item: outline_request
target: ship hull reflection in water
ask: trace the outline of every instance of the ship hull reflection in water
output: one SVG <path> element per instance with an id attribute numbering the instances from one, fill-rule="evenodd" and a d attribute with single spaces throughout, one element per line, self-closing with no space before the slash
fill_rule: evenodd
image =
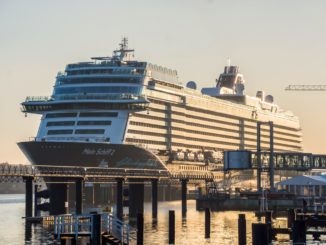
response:
<path id="1" fill-rule="evenodd" d="M 176 244 L 212 244 L 227 245 L 238 244 L 238 238 L 237 221 L 239 212 L 235 211 L 221 212 L 211 212 L 211 239 L 204 239 L 205 230 L 204 223 L 204 212 L 198 212 L 195 208 L 195 201 L 189 200 L 188 205 L 187 218 L 182 221 L 181 209 L 181 205 L 180 201 L 166 202 L 159 202 L 159 210 L 157 223 L 152 223 L 151 208 L 151 203 L 145 203 L 145 217 L 144 236 L 145 244 L 152 245 L 157 245 L 168 244 L 168 210 L 175 210 L 176 224 Z M 11 197 L 11 202 L 1 200 L 8 199 L 8 195 L 0 195 L 0 217 L 4 220 L 10 221 L 10 225 L 4 222 L 0 223 L 0 237 L 4 244 L 57 244 L 52 240 L 50 232 L 45 230 L 39 225 L 33 225 L 25 230 L 25 222 L 20 218 L 24 216 L 24 202 L 21 198 L 25 195 L 10 195 Z M 246 212 L 247 226 L 247 244 L 251 244 L 251 223 L 258 221 L 253 212 Z M 16 202 L 13 198 L 16 197 Z"/>

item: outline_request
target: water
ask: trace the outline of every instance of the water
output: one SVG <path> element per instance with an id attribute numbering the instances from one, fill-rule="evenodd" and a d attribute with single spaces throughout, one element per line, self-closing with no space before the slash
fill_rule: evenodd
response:
<path id="1" fill-rule="evenodd" d="M 34 244 L 32 245 L 41 244 L 60 244 L 57 242 L 52 240 L 51 234 L 47 231 L 43 229 L 41 225 L 25 225 L 25 220 L 21 217 L 25 217 L 25 195 L 19 194 L 0 194 L 0 244 L 9 245 Z"/>
<path id="2" fill-rule="evenodd" d="M 172 202 L 159 202 L 159 209 L 157 224 L 152 222 L 151 213 L 151 203 L 145 203 L 144 228 L 145 233 L 144 236 L 145 244 L 151 245 L 168 244 L 168 214 L 169 210 L 175 210 L 176 226 L 176 244 L 213 244 L 228 245 L 237 244 L 238 240 L 237 233 L 237 226 L 238 212 L 211 212 L 211 239 L 204 239 L 204 212 L 197 212 L 195 209 L 195 201 L 188 201 L 188 210 L 186 219 L 181 218 L 181 201 L 174 201 Z M 9 195 L 0 195 L 0 244 L 60 244 L 52 240 L 50 232 L 43 229 L 41 225 L 37 225 L 25 226 L 25 222 L 22 218 L 25 213 L 24 195 L 16 194 Z M 257 221 L 253 213 L 246 213 L 247 223 L 247 229 L 248 235 L 251 233 L 251 223 Z M 248 245 L 251 243 L 250 236 L 248 236 Z"/>

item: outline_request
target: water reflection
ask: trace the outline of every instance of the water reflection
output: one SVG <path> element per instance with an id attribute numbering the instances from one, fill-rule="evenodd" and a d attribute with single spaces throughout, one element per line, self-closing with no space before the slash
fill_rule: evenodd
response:
<path id="1" fill-rule="evenodd" d="M 168 244 L 168 210 L 175 210 L 175 225 L 176 239 L 175 237 L 176 244 L 216 244 L 227 245 L 238 244 L 237 223 L 239 212 L 235 212 L 231 211 L 227 212 L 211 212 L 211 239 L 205 239 L 205 212 L 197 212 L 195 209 L 195 201 L 188 201 L 188 206 L 186 219 L 182 218 L 180 201 L 176 201 L 174 202 L 163 202 L 159 203 L 158 221 L 154 227 L 151 217 L 151 207 L 149 203 L 145 205 L 145 224 L 144 228 L 145 244 Z M 249 235 L 251 233 L 251 223 L 258 221 L 253 212 L 246 212 L 248 238 L 246 243 L 251 244 L 251 239 Z"/>
<path id="2" fill-rule="evenodd" d="M 159 209 L 157 221 L 152 219 L 151 207 L 151 203 L 145 203 L 144 228 L 144 238 L 145 244 L 152 245 L 168 244 L 168 214 L 169 210 L 175 210 L 175 228 L 176 236 L 175 238 L 176 244 L 214 244 L 227 245 L 238 244 L 237 220 L 239 212 L 211 212 L 211 239 L 205 239 L 205 213 L 195 211 L 195 201 L 188 201 L 187 215 L 185 219 L 182 218 L 181 209 L 181 201 L 175 201 L 173 202 L 160 202 L 158 207 Z M 51 232 L 46 230 L 40 225 L 25 225 L 25 220 L 20 217 L 24 217 L 24 202 L 15 203 L 14 200 L 12 203 L 0 203 L 0 214 L 1 220 L 7 222 L 0 222 L 0 244 L 60 244 L 59 242 L 52 240 Z M 251 223 L 258 221 L 252 212 L 246 212 L 247 226 L 247 244 L 251 244 Z M 21 199 L 21 195 L 16 195 L 18 199 Z"/>

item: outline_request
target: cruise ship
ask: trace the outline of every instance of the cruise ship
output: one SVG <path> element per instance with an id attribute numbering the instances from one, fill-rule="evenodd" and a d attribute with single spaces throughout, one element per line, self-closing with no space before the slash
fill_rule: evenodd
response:
<path id="1" fill-rule="evenodd" d="M 179 80 L 177 71 L 143 61 L 137 61 L 134 57 L 134 50 L 128 48 L 128 40 L 124 37 L 119 47 L 110 57 L 93 57 L 90 61 L 68 64 L 63 72 L 58 72 L 52 95 L 48 97 L 28 97 L 22 104 L 22 112 L 33 113 L 41 115 L 41 122 L 36 136 L 33 140 L 17 143 L 32 164 L 47 165 L 118 167 L 157 168 L 165 164 L 201 164 L 220 163 L 223 150 L 256 150 L 256 132 L 257 122 L 265 122 L 272 121 L 274 126 L 274 150 L 280 152 L 284 151 L 298 152 L 302 151 L 302 133 L 298 118 L 290 112 L 282 109 L 275 103 L 273 96 L 267 95 L 262 91 L 258 91 L 256 96 L 245 95 L 245 81 L 237 66 L 227 65 L 218 77 L 212 87 L 199 90 L 195 81 L 190 81 L 184 86 Z M 269 149 L 269 128 L 262 126 L 261 139 L 262 149 Z"/>

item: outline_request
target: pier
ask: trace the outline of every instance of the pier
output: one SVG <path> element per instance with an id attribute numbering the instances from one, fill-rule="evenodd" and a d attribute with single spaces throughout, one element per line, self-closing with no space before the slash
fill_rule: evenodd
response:
<path id="1" fill-rule="evenodd" d="M 168 164 L 159 169 L 111 168 L 30 165 L 20 165 L 0 164 L 0 182 L 24 182 L 26 190 L 25 215 L 28 222 L 39 222 L 39 210 L 49 211 L 55 218 L 55 226 L 54 233 L 56 238 L 74 241 L 81 236 L 90 237 L 92 215 L 85 219 L 83 197 L 85 183 L 114 183 L 115 189 L 115 200 L 116 210 L 114 218 L 121 221 L 124 215 L 123 211 L 125 190 L 127 190 L 129 213 L 129 219 L 137 223 L 138 229 L 142 230 L 141 216 L 144 211 L 144 186 L 151 186 L 152 214 L 153 221 L 158 217 L 158 188 L 160 183 L 178 183 L 181 191 L 181 203 L 182 217 L 187 217 L 187 201 L 188 185 L 200 185 L 212 188 L 224 183 L 235 184 L 248 179 L 258 178 L 258 174 L 267 173 L 280 178 L 281 174 L 288 173 L 293 176 L 299 175 L 317 169 L 321 170 L 326 169 L 326 155 L 316 155 L 308 153 L 273 153 L 272 161 L 270 152 L 254 152 L 244 151 L 250 161 L 245 164 L 249 167 L 242 169 L 234 169 L 229 163 L 225 162 L 223 167 L 209 166 L 211 165 L 201 166 L 181 164 Z M 210 237 L 210 211 L 219 210 L 239 210 L 239 203 L 246 206 L 242 210 L 260 210 L 262 204 L 260 196 L 262 192 L 258 192 L 252 199 L 248 198 L 233 199 L 225 196 L 217 199 L 211 197 L 197 198 L 197 210 L 205 210 L 206 237 Z M 266 196 L 270 201 L 268 208 L 272 209 L 276 206 L 278 210 L 285 210 L 290 207 L 295 208 L 302 208 L 302 200 L 289 199 L 286 195 L 283 200 L 279 197 L 273 202 L 270 197 Z M 67 184 L 74 187 L 75 197 L 75 213 L 67 215 Z M 57 185 L 59 191 L 43 190 L 38 190 L 39 183 L 48 181 L 52 186 Z M 83 220 L 86 227 L 88 223 L 88 233 L 77 229 L 79 220 Z M 100 239 L 112 239 L 112 231 L 102 231 Z M 50 198 L 50 203 L 39 203 L 38 198 Z M 239 221 L 240 228 L 246 218 L 242 217 Z M 171 230 L 170 239 L 174 240 L 173 235 L 175 231 Z M 171 226 L 174 221 L 171 213 Z M 275 230 L 279 232 L 289 232 L 282 230 Z M 140 233 L 138 239 L 142 240 Z M 119 224 L 115 221 L 114 225 Z M 212 206 L 213 202 L 216 207 Z"/>
<path id="2" fill-rule="evenodd" d="M 152 206 L 153 218 L 157 217 L 157 195 L 158 183 L 163 181 L 167 182 L 176 181 L 180 182 L 183 215 L 186 215 L 187 207 L 187 185 L 195 182 L 208 183 L 219 183 L 232 180 L 234 182 L 243 180 L 244 176 L 241 174 L 242 170 L 236 170 L 225 168 L 216 168 L 209 166 L 199 166 L 180 164 L 168 164 L 162 169 L 143 169 L 121 168 L 79 167 L 55 166 L 33 165 L 22 165 L 0 164 L 0 182 L 25 182 L 26 190 L 26 217 L 31 217 L 33 212 L 33 184 L 51 178 L 51 184 L 57 184 L 61 186 L 60 193 L 50 196 L 50 200 L 56 203 L 56 210 L 52 210 L 52 214 L 60 214 L 65 213 L 66 191 L 66 183 L 72 183 L 75 185 L 76 201 L 76 214 L 82 213 L 82 199 L 83 187 L 85 183 L 95 183 L 100 181 L 101 183 L 116 182 L 116 193 L 117 217 L 122 217 L 123 197 L 123 183 L 129 183 L 130 199 L 131 216 L 136 217 L 136 213 L 142 213 L 143 199 L 137 198 L 144 195 L 144 183 L 148 183 L 152 185 L 152 196 L 153 202 Z M 277 175 L 279 171 L 298 172 L 302 172 L 306 173 L 314 169 L 322 170 L 326 169 L 326 155 L 316 155 L 308 153 L 273 153 L 273 174 Z M 250 161 L 248 165 L 252 171 L 265 172 L 270 172 L 270 152 L 248 152 Z M 259 157 L 264 160 L 259 162 Z M 255 177 L 253 172 L 250 177 Z M 225 179 L 227 175 L 230 179 Z M 234 174 L 230 174 L 233 170 Z"/>

